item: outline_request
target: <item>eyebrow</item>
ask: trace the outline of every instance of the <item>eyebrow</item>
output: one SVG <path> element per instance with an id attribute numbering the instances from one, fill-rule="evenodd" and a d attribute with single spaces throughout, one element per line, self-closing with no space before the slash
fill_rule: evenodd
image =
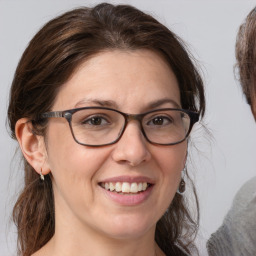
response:
<path id="1" fill-rule="evenodd" d="M 83 99 L 76 103 L 74 107 L 76 108 L 79 107 L 89 104 L 92 104 L 104 107 L 117 108 L 118 108 L 117 104 L 115 104 L 117 103 L 111 100 L 107 100 L 91 99 Z"/>
<path id="2" fill-rule="evenodd" d="M 181 107 L 175 100 L 168 98 L 162 98 L 164 99 L 157 100 L 152 102 L 148 104 L 147 108 L 156 108 L 162 105 L 169 103 L 173 105 L 173 107 L 177 108 L 181 108 Z"/>
<path id="3" fill-rule="evenodd" d="M 118 105 L 115 101 L 111 100 L 90 99 L 89 99 L 83 99 L 81 100 L 75 104 L 74 108 L 82 107 L 85 105 L 91 104 L 104 107 L 108 107 L 116 109 L 119 109 Z M 148 104 L 147 103 L 146 109 L 152 109 L 162 106 L 160 105 L 169 104 L 173 105 L 174 108 L 181 108 L 181 107 L 175 100 L 168 98 L 164 98 L 162 99 L 153 101 Z"/>

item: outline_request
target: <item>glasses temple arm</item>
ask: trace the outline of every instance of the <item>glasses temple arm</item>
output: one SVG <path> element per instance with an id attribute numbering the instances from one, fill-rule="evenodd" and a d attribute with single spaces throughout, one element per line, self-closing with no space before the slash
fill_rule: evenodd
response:
<path id="1" fill-rule="evenodd" d="M 64 115 L 63 111 L 55 111 L 53 112 L 47 112 L 40 115 L 41 118 L 45 118 L 56 117 L 64 117 Z"/>

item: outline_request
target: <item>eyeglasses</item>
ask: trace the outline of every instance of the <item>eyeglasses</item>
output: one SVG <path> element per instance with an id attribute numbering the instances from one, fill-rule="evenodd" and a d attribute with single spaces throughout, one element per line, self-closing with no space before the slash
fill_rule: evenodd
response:
<path id="1" fill-rule="evenodd" d="M 57 118 L 64 118 L 68 121 L 71 132 L 74 139 L 78 144 L 95 147 L 108 145 L 116 143 L 120 139 L 124 132 L 129 121 L 135 120 L 139 122 L 141 131 L 149 143 L 160 145 L 172 145 L 180 143 L 187 138 L 193 126 L 199 119 L 199 114 L 188 110 L 168 108 L 158 109 L 139 114 L 127 114 L 114 109 L 103 107 L 82 107 L 84 108 L 79 108 L 62 111 L 47 112 L 40 115 L 41 119 L 54 117 Z"/>

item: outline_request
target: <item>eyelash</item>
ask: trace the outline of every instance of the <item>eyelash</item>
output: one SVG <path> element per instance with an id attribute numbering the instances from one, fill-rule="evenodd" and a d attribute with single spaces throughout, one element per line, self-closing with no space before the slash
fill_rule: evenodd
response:
<path id="1" fill-rule="evenodd" d="M 98 118 L 96 119 L 100 119 L 102 123 L 102 120 L 105 120 L 107 124 L 108 123 L 109 123 L 106 118 L 99 115 L 95 115 L 90 117 L 89 117 L 85 119 L 80 123 L 84 125 L 87 124 L 91 123 L 89 124 L 91 125 L 93 125 L 97 126 L 94 124 L 92 124 L 92 120 Z"/>
<path id="2" fill-rule="evenodd" d="M 145 124 L 150 125 L 151 122 L 154 122 L 155 119 L 162 119 L 163 121 L 163 123 L 166 122 L 167 119 L 168 123 L 170 123 L 174 121 L 169 117 L 165 116 L 157 116 L 153 117 Z M 161 124 L 164 125 L 166 124 Z"/>

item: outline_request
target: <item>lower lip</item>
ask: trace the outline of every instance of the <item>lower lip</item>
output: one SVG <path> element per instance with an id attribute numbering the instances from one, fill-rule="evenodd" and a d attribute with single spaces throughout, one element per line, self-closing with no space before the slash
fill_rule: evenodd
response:
<path id="1" fill-rule="evenodd" d="M 112 200 L 120 205 L 127 206 L 133 206 L 141 204 L 141 203 L 145 202 L 150 195 L 152 191 L 153 187 L 153 185 L 152 185 L 144 191 L 137 194 L 119 194 L 115 192 L 112 192 L 103 188 L 102 188 L 106 195 Z"/>

